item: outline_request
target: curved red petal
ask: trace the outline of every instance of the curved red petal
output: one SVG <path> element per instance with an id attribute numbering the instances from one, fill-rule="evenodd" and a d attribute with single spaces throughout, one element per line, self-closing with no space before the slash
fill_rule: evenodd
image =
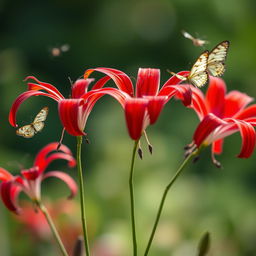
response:
<path id="1" fill-rule="evenodd" d="M 168 100 L 170 100 L 174 95 L 176 99 L 182 100 L 182 101 L 185 106 L 189 106 L 191 104 L 192 100 L 192 91 L 190 85 L 184 84 L 180 85 L 177 85 L 167 86 L 157 95 L 160 96 L 168 96 Z"/>
<path id="2" fill-rule="evenodd" d="M 127 100 L 126 99 L 125 108 L 125 112 L 126 122 L 128 130 L 130 136 L 133 140 L 137 140 L 141 137 L 142 133 L 146 127 L 147 123 L 147 112 L 148 100 L 144 99 L 136 99 L 132 98 Z"/>
<path id="3" fill-rule="evenodd" d="M 69 188 L 71 192 L 69 198 L 73 198 L 77 193 L 78 190 L 76 182 L 70 176 L 65 173 L 57 171 L 53 171 L 46 173 L 43 177 L 43 179 L 45 179 L 49 177 L 55 177 L 60 179 L 66 183 Z"/>
<path id="4" fill-rule="evenodd" d="M 242 144 L 240 152 L 238 156 L 236 157 L 243 158 L 249 158 L 253 152 L 255 147 L 256 139 L 256 135 L 255 131 L 253 127 L 250 123 L 247 122 L 234 119 L 230 119 L 229 123 L 230 122 L 234 122 L 237 126 L 240 132 L 242 140 Z"/>
<path id="5" fill-rule="evenodd" d="M 85 125 L 86 119 L 85 121 L 82 117 L 82 108 L 83 100 L 79 99 L 66 99 L 59 101 L 58 109 L 59 113 L 59 116 L 64 128 L 70 135 L 77 136 L 82 136 L 86 134 L 83 132 Z"/>
<path id="6" fill-rule="evenodd" d="M 150 123 L 151 125 L 155 123 L 157 120 L 164 106 L 168 99 L 168 97 L 166 96 L 144 96 L 143 98 L 147 99 L 148 101 L 148 106 L 147 106 L 149 117 Z"/>
<path id="7" fill-rule="evenodd" d="M 195 131 L 193 137 L 194 141 L 197 146 L 198 147 L 199 147 L 215 129 L 221 125 L 223 125 L 227 124 L 227 123 L 213 114 L 209 113 L 211 114 L 206 115 L 202 121 L 200 122 Z"/>
<path id="8" fill-rule="evenodd" d="M 16 117 L 17 111 L 20 105 L 27 99 L 32 96 L 44 96 L 49 97 L 57 101 L 59 99 L 54 96 L 53 95 L 38 91 L 26 91 L 17 97 L 12 106 L 9 113 L 9 122 L 13 127 L 17 127 L 16 121 Z"/>
<path id="9" fill-rule="evenodd" d="M 102 78 L 97 81 L 93 86 L 91 90 L 94 90 L 102 88 L 111 78 L 108 76 L 106 76 Z"/>
<path id="10" fill-rule="evenodd" d="M 113 96 L 111 97 L 115 98 L 124 108 L 125 100 L 131 97 L 126 93 L 118 89 L 114 88 L 110 88 L 106 87 L 108 88 L 104 88 L 96 90 L 91 91 L 87 93 L 82 97 L 85 101 L 86 102 L 90 101 L 94 102 L 98 100 L 101 97 L 107 94 L 108 95 Z"/>
<path id="11" fill-rule="evenodd" d="M 201 90 L 197 88 L 193 87 L 191 87 L 192 93 L 192 102 L 191 107 L 197 114 L 200 120 L 201 120 L 208 114 L 208 110 L 206 104 L 204 96 Z"/>
<path id="12" fill-rule="evenodd" d="M 11 211 L 17 214 L 20 212 L 20 209 L 17 204 L 17 198 L 21 190 L 19 187 L 12 183 L 14 182 L 10 181 L 5 181 L 0 184 L 0 191 L 2 200 L 6 207 Z"/>
<path id="13" fill-rule="evenodd" d="M 52 154 L 45 158 L 44 164 L 40 166 L 39 172 L 41 173 L 46 169 L 49 164 L 55 160 L 60 160 L 60 159 L 69 161 L 68 162 L 68 166 L 70 167 L 74 167 L 76 165 L 76 161 L 72 155 L 64 153 L 59 152 L 53 153 Z"/>
<path id="14" fill-rule="evenodd" d="M 242 120 L 250 118 L 256 117 L 256 104 L 254 104 L 240 111 L 236 114 L 235 114 L 233 118 L 234 118 Z"/>
<path id="15" fill-rule="evenodd" d="M 93 80 L 94 82 L 94 79 L 80 79 L 76 81 L 72 86 L 72 93 L 71 97 L 76 99 L 79 98 L 87 92 L 88 88 L 88 87 Z"/>
<path id="16" fill-rule="evenodd" d="M 246 106 L 251 102 L 253 101 L 253 98 L 244 93 L 242 93 L 238 91 L 231 91 L 226 95 L 225 102 L 225 117 L 234 117 L 243 111 Z"/>
<path id="17" fill-rule="evenodd" d="M 0 167 L 0 181 L 7 181 L 13 179 L 13 175 L 5 169 Z"/>
<path id="18" fill-rule="evenodd" d="M 34 161 L 34 166 L 38 166 L 40 170 L 40 166 L 44 165 L 46 159 L 50 153 L 55 152 L 57 151 L 57 146 L 58 148 L 59 144 L 58 142 L 54 142 L 50 143 L 41 149 L 36 156 L 35 160 Z M 59 146 L 58 152 L 61 152 L 72 156 L 72 152 L 71 151 L 68 147 L 63 144 L 61 144 L 60 148 Z"/>
<path id="19" fill-rule="evenodd" d="M 89 76 L 92 72 L 97 71 L 105 74 L 111 78 L 115 83 L 118 88 L 123 91 L 127 93 L 131 96 L 135 95 L 134 94 L 133 90 L 133 86 L 130 78 L 123 72 L 119 70 L 110 68 L 96 68 L 92 69 L 89 69 L 85 71 L 84 76 L 85 79 L 89 77 Z"/>
<path id="20" fill-rule="evenodd" d="M 137 78 L 136 89 L 136 97 L 150 96 L 154 96 L 158 93 L 160 84 L 160 70 L 158 69 L 144 68 L 140 68 L 138 72 Z"/>
<path id="21" fill-rule="evenodd" d="M 161 90 L 165 88 L 166 86 L 175 85 L 176 85 L 182 82 L 183 81 L 176 76 L 172 76 L 172 77 L 168 79 L 162 87 L 160 91 L 161 93 Z M 177 73 L 177 75 L 184 76 L 185 76 L 185 77 L 189 75 L 190 71 L 181 71 Z"/>
<path id="22" fill-rule="evenodd" d="M 209 112 L 212 113 L 221 118 L 223 117 L 225 106 L 225 102 L 226 86 L 224 82 L 221 78 L 215 77 L 210 76 L 210 80 L 209 84 L 205 98 L 205 101 Z"/>
<path id="23" fill-rule="evenodd" d="M 36 166 L 29 169 L 23 170 L 21 172 L 24 178 L 28 180 L 35 180 L 39 177 L 40 173 L 40 170 L 38 166 Z M 20 178 L 19 176 L 16 180 L 16 182 L 23 183 L 23 182 Z"/>
<path id="24" fill-rule="evenodd" d="M 42 82 L 38 80 L 38 79 L 33 76 L 27 76 L 24 81 L 27 81 L 29 79 L 35 80 L 40 85 L 32 83 L 28 83 L 28 89 L 31 90 L 44 90 L 51 94 L 56 96 L 59 99 L 65 98 L 63 96 L 56 87 L 48 83 Z"/>
<path id="25" fill-rule="evenodd" d="M 255 127 L 256 125 L 256 117 L 251 117 L 253 118 L 247 118 L 243 121 L 245 121 L 249 123 L 253 126 Z"/>
<path id="26" fill-rule="evenodd" d="M 221 154 L 222 152 L 223 144 L 224 140 L 222 139 L 218 139 L 220 140 L 217 140 L 212 143 L 212 150 L 214 154 Z"/>

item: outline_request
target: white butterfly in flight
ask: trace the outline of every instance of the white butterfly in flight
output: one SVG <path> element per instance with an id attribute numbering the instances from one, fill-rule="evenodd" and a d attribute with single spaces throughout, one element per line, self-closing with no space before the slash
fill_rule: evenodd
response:
<path id="1" fill-rule="evenodd" d="M 171 74 L 176 76 L 177 78 L 183 80 L 181 81 L 186 81 L 197 87 L 202 87 L 208 82 L 209 76 L 207 70 L 207 66 L 209 54 L 209 51 L 206 50 L 200 55 L 192 67 L 190 72 L 188 76 L 187 77 L 179 75 L 173 72 L 170 72 Z"/>
<path id="2" fill-rule="evenodd" d="M 208 71 L 210 75 L 217 77 L 222 76 L 225 71 L 225 61 L 229 47 L 230 44 L 229 41 L 224 41 L 220 43 L 215 47 L 213 49 L 209 54 L 207 65 L 207 71 Z"/>
<path id="3" fill-rule="evenodd" d="M 46 120 L 48 113 L 49 110 L 48 107 L 45 107 L 40 110 L 40 111 L 36 116 L 31 124 L 30 124 L 23 126 L 16 130 L 16 134 L 25 138 L 31 138 L 37 133 L 41 131 L 44 127 L 44 121 Z"/>
<path id="4" fill-rule="evenodd" d="M 202 87 L 207 83 L 209 79 L 209 75 L 211 75 L 217 77 L 222 76 L 225 71 L 225 61 L 229 47 L 230 44 L 229 41 L 224 41 L 220 43 L 210 52 L 208 51 L 203 52 L 196 61 L 192 67 L 191 71 L 187 77 L 176 74 L 172 72 L 170 73 L 183 81 L 186 81 L 197 87 Z"/>
<path id="5" fill-rule="evenodd" d="M 192 35 L 187 32 L 183 30 L 181 31 L 184 37 L 191 40 L 195 46 L 204 46 L 204 45 L 209 43 L 208 41 L 193 37 Z"/>

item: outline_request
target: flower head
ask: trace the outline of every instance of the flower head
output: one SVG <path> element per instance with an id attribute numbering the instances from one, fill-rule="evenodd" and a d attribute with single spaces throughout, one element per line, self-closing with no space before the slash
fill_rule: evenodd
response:
<path id="1" fill-rule="evenodd" d="M 174 76 L 169 79 L 160 89 L 160 69 L 143 68 L 139 68 L 136 85 L 136 89 L 134 90 L 132 82 L 130 78 L 126 74 L 119 70 L 107 68 L 86 69 L 84 76 L 86 80 L 92 72 L 97 71 L 106 75 L 105 78 L 110 78 L 114 81 L 120 92 L 119 95 L 115 94 L 114 96 L 121 104 L 124 109 L 127 127 L 130 137 L 134 140 L 138 140 L 148 125 L 154 124 L 157 120 L 165 104 L 174 96 L 182 100 L 185 106 L 191 104 L 191 91 L 189 86 L 184 84 L 180 85 L 181 80 Z M 184 71 L 179 73 L 181 75 L 185 75 L 189 72 Z"/>
<path id="2" fill-rule="evenodd" d="M 205 96 L 198 88 L 192 87 L 193 94 L 192 107 L 198 115 L 200 122 L 195 132 L 193 137 L 195 145 L 199 148 L 202 144 L 207 145 L 212 144 L 212 155 L 222 153 L 223 139 L 228 136 L 236 132 L 240 132 L 242 139 L 242 147 L 238 157 L 243 158 L 248 158 L 253 152 L 255 145 L 255 133 L 254 126 L 256 126 L 256 104 L 250 106 L 246 106 L 254 99 L 244 93 L 235 90 L 228 93 L 226 91 L 226 85 L 222 79 L 214 77 L 210 77 L 210 81 L 208 89 Z"/>
<path id="3" fill-rule="evenodd" d="M 70 150 L 65 146 L 61 145 L 57 153 L 56 150 L 58 143 L 54 142 L 47 145 L 42 149 L 40 150 L 35 159 L 33 167 L 26 169 L 21 170 L 21 175 L 14 176 L 9 172 L 3 168 L 0 168 L 0 181 L 2 181 L 0 185 L 0 191 L 2 200 L 6 207 L 10 210 L 14 212 L 18 213 L 20 209 L 17 203 L 17 198 L 20 192 L 22 191 L 28 195 L 33 201 L 40 201 L 41 195 L 41 182 L 45 179 L 49 177 L 55 177 L 60 179 L 66 183 L 70 189 L 71 193 L 70 197 L 73 197 L 77 192 L 77 186 L 74 180 L 70 176 L 65 173 L 56 170 L 45 173 L 45 170 L 51 162 L 58 159 L 62 159 L 68 162 L 69 167 L 73 167 L 77 164 Z"/>
<path id="4" fill-rule="evenodd" d="M 104 94 L 100 90 L 109 78 L 104 78 L 99 80 L 92 86 L 90 95 L 88 91 L 89 86 L 95 79 L 79 79 L 72 85 L 71 98 L 66 99 L 59 91 L 58 89 L 51 84 L 39 81 L 38 79 L 32 76 L 28 76 L 25 81 L 29 80 L 34 82 L 28 82 L 28 90 L 17 97 L 12 106 L 9 115 L 9 121 L 12 126 L 16 127 L 16 117 L 17 111 L 21 104 L 27 99 L 32 96 L 45 96 L 53 99 L 58 102 L 58 107 L 60 119 L 66 131 L 70 134 L 76 136 L 85 135 L 84 129 L 86 124 L 87 119 L 96 101 L 106 93 L 108 93 L 108 89 L 104 89 Z M 114 91 L 114 95 L 116 89 L 110 87 L 110 91 Z M 97 92 L 97 95 L 91 93 L 93 92 Z M 89 94 L 86 98 L 86 100 L 83 98 L 88 94 Z"/>

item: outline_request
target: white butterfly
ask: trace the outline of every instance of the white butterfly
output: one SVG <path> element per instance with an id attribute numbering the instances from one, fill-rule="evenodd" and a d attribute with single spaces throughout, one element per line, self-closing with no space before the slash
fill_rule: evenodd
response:
<path id="1" fill-rule="evenodd" d="M 184 37 L 190 39 L 193 43 L 195 46 L 202 46 L 209 43 L 208 41 L 193 37 L 192 35 L 187 32 L 183 30 L 181 31 Z"/>
<path id="2" fill-rule="evenodd" d="M 171 73 L 172 75 L 176 75 L 175 76 L 183 81 L 186 81 L 197 87 L 202 87 L 208 82 L 209 76 L 207 70 L 207 64 L 209 53 L 209 51 L 204 51 L 198 58 L 192 67 L 190 72 L 188 76 L 187 77 L 176 74 L 172 72 Z"/>
<path id="3" fill-rule="evenodd" d="M 224 41 L 220 43 L 215 47 L 213 49 L 209 54 L 208 62 L 207 65 L 207 69 L 210 75 L 217 77 L 223 75 L 223 74 L 225 71 L 225 61 L 229 47 L 230 44 L 229 41 Z"/>
<path id="4" fill-rule="evenodd" d="M 48 107 L 44 107 L 44 108 L 40 110 L 40 111 L 36 116 L 31 124 L 23 126 L 16 130 L 16 134 L 25 138 L 32 138 L 36 133 L 41 131 L 44 127 L 44 121 L 45 121 L 49 111 Z"/>

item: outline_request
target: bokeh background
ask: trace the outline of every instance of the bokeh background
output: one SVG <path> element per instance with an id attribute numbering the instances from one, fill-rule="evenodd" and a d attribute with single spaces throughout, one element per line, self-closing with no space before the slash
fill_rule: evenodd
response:
<path id="1" fill-rule="evenodd" d="M 42 107 L 49 106 L 50 110 L 45 129 L 30 140 L 15 136 L 15 129 L 8 124 L 8 113 L 13 100 L 27 88 L 23 79 L 28 75 L 35 75 L 38 79 L 54 84 L 64 95 L 69 96 L 70 87 L 69 76 L 74 82 L 86 68 L 104 66 L 120 69 L 135 78 L 139 67 L 161 68 L 162 82 L 169 78 L 168 69 L 176 72 L 189 68 L 204 48 L 196 47 L 181 35 L 182 29 L 211 42 L 206 47 L 210 49 L 223 40 L 230 40 L 231 45 L 227 60 L 227 69 L 223 77 L 229 90 L 238 89 L 256 98 L 256 81 L 255 64 L 256 54 L 255 17 L 256 5 L 255 0 L 171 0 L 98 0 L 90 1 L 76 0 L 16 1 L 0 0 L 1 39 L 0 44 L 0 114 L 1 118 L 0 135 L 0 165 L 15 174 L 22 168 L 30 168 L 35 155 L 46 143 L 59 140 L 62 128 L 57 115 L 57 104 L 48 98 L 34 97 L 24 103 L 18 113 L 18 125 L 28 124 Z M 224 153 L 217 158 L 225 168 L 219 170 L 211 163 L 209 150 L 203 152 L 199 161 L 189 166 L 169 194 L 150 255 L 168 255 L 179 256 L 196 255 L 198 241 L 205 230 L 211 233 L 211 255 L 226 256 L 256 256 L 256 182 L 255 153 L 249 160 L 235 158 L 240 148 L 240 135 L 233 135 L 225 141 Z M 117 102 L 107 96 L 98 102 L 90 117 L 86 128 L 91 144 L 83 143 L 83 156 L 90 241 L 96 256 L 110 256 L 131 255 L 131 240 L 129 216 L 128 173 L 133 143 L 128 136 L 122 110 Z M 183 146 L 190 142 L 198 120 L 192 110 L 185 109 L 180 102 L 171 101 L 164 110 L 157 124 L 148 129 L 148 134 L 154 147 L 154 155 L 150 156 L 143 140 L 144 160 L 137 159 L 135 179 L 136 209 L 140 256 L 145 248 L 163 189 L 183 159 Z M 31 211 L 31 204 L 23 202 L 26 215 L 18 219 L 0 204 L 0 247 L 2 256 L 55 255 L 59 252 L 52 244 L 52 238 L 42 218 Z M 68 192 L 64 184 L 51 178 L 43 184 L 43 197 L 49 206 L 67 246 L 72 249 L 79 231 L 79 213 L 78 198 L 72 202 L 62 201 Z M 56 57 L 52 56 L 52 48 L 68 45 L 70 49 Z M 75 153 L 76 139 L 66 134 L 64 141 Z M 76 178 L 76 170 L 68 170 L 63 162 L 54 166 L 66 171 Z"/>

